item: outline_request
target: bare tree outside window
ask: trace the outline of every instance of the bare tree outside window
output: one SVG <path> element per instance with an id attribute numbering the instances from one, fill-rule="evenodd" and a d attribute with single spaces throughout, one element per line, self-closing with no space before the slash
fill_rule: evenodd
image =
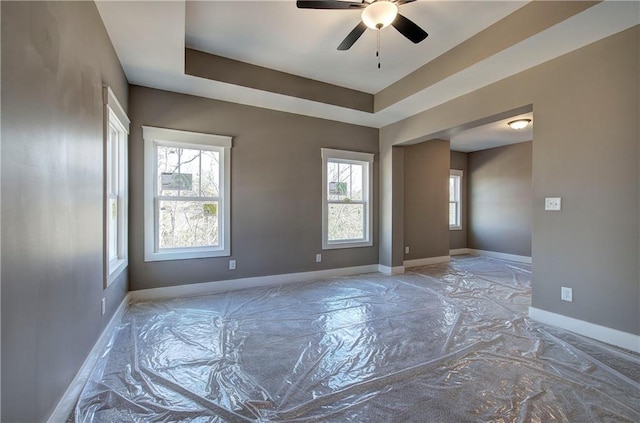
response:
<path id="1" fill-rule="evenodd" d="M 220 218 L 218 211 L 220 199 L 220 157 L 218 152 L 208 150 L 158 145 L 156 149 L 157 171 L 157 197 L 158 243 L 159 249 L 203 247 L 218 247 L 220 242 L 219 230 Z"/>
<path id="2" fill-rule="evenodd" d="M 336 161 L 328 161 L 327 166 L 328 226 L 328 241 L 365 240 L 365 206 L 363 190 L 363 165 Z"/>

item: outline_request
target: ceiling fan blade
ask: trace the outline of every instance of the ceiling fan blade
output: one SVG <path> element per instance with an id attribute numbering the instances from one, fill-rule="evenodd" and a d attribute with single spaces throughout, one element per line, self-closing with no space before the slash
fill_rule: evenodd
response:
<path id="1" fill-rule="evenodd" d="M 408 3 L 410 3 L 415 1 L 417 0 L 396 0 L 395 3 L 398 6 Z"/>
<path id="2" fill-rule="evenodd" d="M 361 20 L 358 25 L 351 31 L 338 47 L 337 50 L 347 50 L 359 39 L 362 34 L 366 31 L 367 27 Z"/>
<path id="3" fill-rule="evenodd" d="M 304 9 L 346 9 L 363 8 L 367 6 L 362 2 L 351 2 L 335 0 L 297 0 L 296 4 L 297 8 Z"/>
<path id="4" fill-rule="evenodd" d="M 428 35 L 425 31 L 416 24 L 407 18 L 400 14 L 398 14 L 396 18 L 391 25 L 395 27 L 398 31 L 408 39 L 414 43 L 418 43 L 425 39 Z"/>

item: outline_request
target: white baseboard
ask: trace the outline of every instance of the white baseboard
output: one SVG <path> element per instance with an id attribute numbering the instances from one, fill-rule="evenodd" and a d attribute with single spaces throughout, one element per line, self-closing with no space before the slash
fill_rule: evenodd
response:
<path id="1" fill-rule="evenodd" d="M 495 258 L 512 261 L 532 264 L 532 258 L 528 256 L 523 256 L 505 253 L 496 252 L 483 250 L 472 249 L 468 249 L 470 254 L 477 255 L 485 256 Z"/>
<path id="2" fill-rule="evenodd" d="M 361 274 L 379 272 L 379 264 L 368 265 L 315 271 L 244 278 L 165 287 L 132 291 L 129 293 L 132 302 L 152 300 L 168 298 L 174 298 L 213 294 L 249 288 L 266 287 L 297 282 L 301 282 L 334 277 L 356 275 Z"/>
<path id="3" fill-rule="evenodd" d="M 405 266 L 399 266 L 391 267 L 382 265 L 378 265 L 379 272 L 389 276 L 394 275 L 404 274 L 405 272 Z"/>
<path id="4" fill-rule="evenodd" d="M 529 307 L 529 317 L 534 320 L 541 323 L 557 327 L 594 339 L 639 353 L 640 353 L 640 336 L 626 332 L 602 326 L 533 307 Z"/>
<path id="5" fill-rule="evenodd" d="M 50 416 L 46 422 L 53 423 L 66 422 L 68 418 L 72 413 L 83 388 L 90 376 L 99 358 L 104 351 L 113 334 L 116 326 L 120 323 L 130 301 L 129 294 L 127 294 L 110 320 L 82 365 Z"/>
<path id="6" fill-rule="evenodd" d="M 448 254 L 447 256 L 433 257 L 419 259 L 405 260 L 403 264 L 405 268 L 408 268 L 429 265 L 450 262 L 450 257 Z"/>
<path id="7" fill-rule="evenodd" d="M 450 256 L 459 255 L 466 255 L 471 254 L 471 249 L 467 248 L 462 248 L 458 249 L 453 249 L 449 250 L 449 254 Z"/>

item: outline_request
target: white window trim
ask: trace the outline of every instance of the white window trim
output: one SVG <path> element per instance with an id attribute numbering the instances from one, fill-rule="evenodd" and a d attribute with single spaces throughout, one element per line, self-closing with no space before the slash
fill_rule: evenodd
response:
<path id="1" fill-rule="evenodd" d="M 142 126 L 144 143 L 144 234 L 145 262 L 188 259 L 230 256 L 231 248 L 230 236 L 231 232 L 230 194 L 231 180 L 231 174 L 230 170 L 231 158 L 232 137 L 227 136 L 199 133 L 146 126 Z M 156 246 L 156 226 L 157 222 L 154 205 L 157 181 L 154 175 L 157 169 L 155 147 L 159 141 L 163 145 L 172 144 L 184 148 L 218 147 L 221 158 L 223 181 L 219 194 L 222 222 L 220 234 L 220 247 L 200 247 L 173 249 L 169 251 L 157 251 Z"/>
<path id="2" fill-rule="evenodd" d="M 322 250 L 347 248 L 366 247 L 373 245 L 373 236 L 372 232 L 373 222 L 373 170 L 374 154 L 323 148 L 321 148 L 322 166 Z M 329 160 L 340 161 L 347 163 L 365 164 L 365 171 L 368 176 L 364 181 L 367 186 L 362 189 L 366 197 L 363 201 L 367 208 L 366 214 L 365 231 L 365 241 L 328 241 L 328 225 L 327 176 L 327 164 Z"/>
<path id="3" fill-rule="evenodd" d="M 103 135 L 104 139 L 104 193 L 103 228 L 104 248 L 103 256 L 104 276 L 104 288 L 108 287 L 128 267 L 128 137 L 130 130 L 130 121 L 120 103 L 110 87 L 103 87 L 104 121 Z M 118 188 L 119 195 L 118 208 L 118 255 L 119 259 L 112 262 L 109 261 L 109 234 L 108 221 L 110 212 L 109 207 L 107 183 L 109 173 L 107 155 L 108 136 L 111 124 L 123 135 L 122 144 L 118 149 L 119 155 L 117 159 L 119 163 Z"/>
<path id="4" fill-rule="evenodd" d="M 459 177 L 458 204 L 458 219 L 459 225 L 450 225 L 449 228 L 451 230 L 463 230 L 462 223 L 462 192 L 463 172 L 462 170 L 450 169 L 450 176 L 455 176 Z"/>

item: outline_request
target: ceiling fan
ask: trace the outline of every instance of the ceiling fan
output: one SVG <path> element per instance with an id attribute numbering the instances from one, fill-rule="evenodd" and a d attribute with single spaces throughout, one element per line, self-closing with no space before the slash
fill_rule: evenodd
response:
<path id="1" fill-rule="evenodd" d="M 425 39 L 428 35 L 423 29 L 409 19 L 398 13 L 398 6 L 415 1 L 416 0 L 374 0 L 370 2 L 363 0 L 360 2 L 354 2 L 338 0 L 297 0 L 297 7 L 301 9 L 363 9 L 361 17 L 361 21 L 346 37 L 337 48 L 339 50 L 348 50 L 361 36 L 367 28 L 375 29 L 379 30 L 389 25 L 391 25 L 409 40 L 416 44 Z"/>

